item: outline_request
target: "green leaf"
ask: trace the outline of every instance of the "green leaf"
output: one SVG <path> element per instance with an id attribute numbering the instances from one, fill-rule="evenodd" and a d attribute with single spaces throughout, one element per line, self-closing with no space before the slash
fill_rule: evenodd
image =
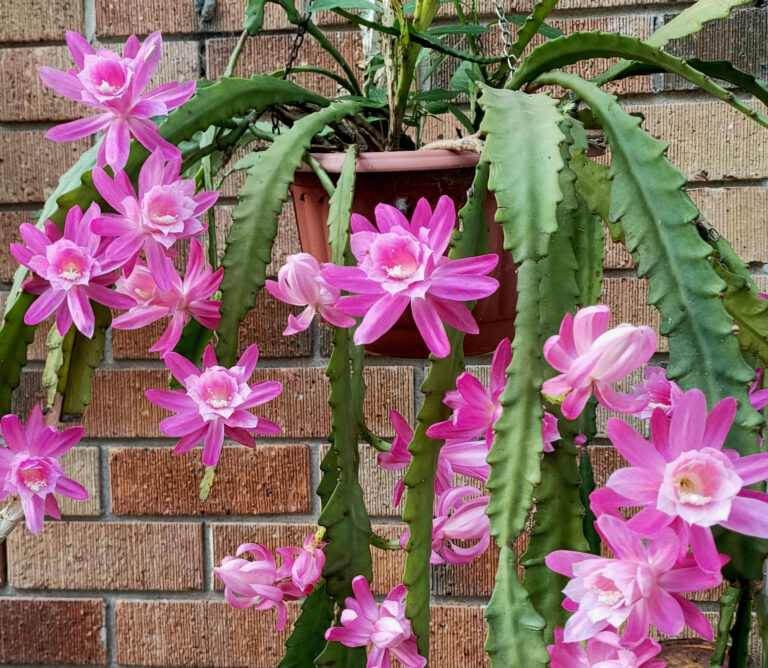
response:
<path id="1" fill-rule="evenodd" d="M 334 192 L 329 201 L 329 215 L 327 223 L 329 228 L 329 242 L 332 254 L 332 263 L 341 266 L 353 263 L 349 248 L 349 231 L 356 176 L 356 146 L 351 146 L 346 153 L 339 178 Z"/>
<path id="2" fill-rule="evenodd" d="M 307 668 L 313 665 L 313 661 L 321 652 L 326 643 L 322 631 L 330 627 L 334 617 L 334 600 L 327 595 L 324 581 L 320 581 L 315 587 L 311 594 L 306 598 L 301 607 L 301 612 L 294 626 L 292 633 L 285 642 L 285 654 L 276 668 Z"/>
<path id="3" fill-rule="evenodd" d="M 59 382 L 59 372 L 65 360 L 65 355 L 69 355 L 75 330 L 72 327 L 63 338 L 59 333 L 54 323 L 49 331 L 46 340 L 46 346 L 48 352 L 43 373 L 42 382 L 43 387 L 47 390 L 47 405 L 53 405 Z"/>
<path id="4" fill-rule="evenodd" d="M 542 633 L 547 623 L 533 607 L 526 590 L 519 581 L 513 544 L 523 529 L 532 505 L 534 488 L 541 483 L 542 423 L 543 413 L 540 389 L 548 371 L 542 356 L 540 337 L 540 283 L 543 277 L 539 265 L 529 257 L 520 264 L 517 277 L 518 297 L 512 360 L 506 372 L 507 385 L 500 398 L 502 412 L 494 427 L 494 439 L 487 460 L 491 467 L 487 488 L 490 494 L 487 511 L 490 521 L 490 531 L 500 549 L 495 585 L 485 615 L 488 625 L 488 634 L 485 646 L 490 658 L 492 668 L 508 668 L 512 666 L 525 666 L 529 668 L 544 668 L 549 659 Z"/>
<path id="5" fill-rule="evenodd" d="M 518 89 L 527 83 L 535 80 L 540 74 L 588 59 L 618 57 L 632 58 L 633 60 L 658 66 L 668 72 L 676 74 L 693 83 L 706 92 L 723 101 L 750 117 L 762 125 L 768 128 L 768 119 L 754 110 L 700 71 L 690 66 L 684 61 L 662 51 L 658 48 L 637 38 L 616 33 L 605 33 L 597 31 L 573 33 L 547 42 L 534 49 L 511 78 L 508 87 L 514 89 Z"/>
<path id="6" fill-rule="evenodd" d="M 525 21 L 516 36 L 516 40 L 513 45 L 512 50 L 516 57 L 519 57 L 533 38 L 541 29 L 542 24 L 546 18 L 556 6 L 558 0 L 539 0 L 535 5 L 531 14 Z"/>
<path id="7" fill-rule="evenodd" d="M 470 23 L 464 24 L 440 25 L 429 28 L 426 32 L 427 34 L 436 36 L 457 34 L 462 35 L 478 35 L 494 32 L 486 27 L 481 25 Z"/>
<path id="8" fill-rule="evenodd" d="M 457 91 L 434 89 L 436 90 L 422 91 L 414 94 L 412 98 L 413 101 L 424 101 L 422 102 L 437 101 L 450 100 L 454 98 L 458 95 Z"/>
<path id="9" fill-rule="evenodd" d="M 201 503 L 205 503 L 211 492 L 215 478 L 217 469 L 217 465 L 206 466 L 205 472 L 199 486 L 199 499 Z"/>
<path id="10" fill-rule="evenodd" d="M 381 13 L 382 7 L 368 0 L 316 0 L 306 11 L 313 12 L 338 9 L 343 9 L 348 10 L 352 9 L 367 10 Z"/>
<path id="11" fill-rule="evenodd" d="M 483 77 L 479 67 L 477 64 L 464 61 L 460 63 L 449 82 L 449 87 L 453 90 L 469 95 L 474 91 L 476 82 L 482 81 Z"/>
<path id="12" fill-rule="evenodd" d="M 479 131 L 487 137 L 480 161 L 490 163 L 489 189 L 495 194 L 498 205 L 496 220 L 504 229 L 504 248 L 510 251 L 516 262 L 543 257 L 548 251 L 550 236 L 557 228 L 556 206 L 562 197 L 557 177 L 564 165 L 558 146 L 564 138 L 559 126 L 562 116 L 558 113 L 555 100 L 543 95 L 528 95 L 514 91 L 498 90 L 483 86 L 479 103 L 486 110 Z"/>
<path id="13" fill-rule="evenodd" d="M 247 31 L 250 36 L 256 36 L 261 30 L 263 26 L 264 16 L 264 8 L 267 0 L 247 0 L 243 29 Z"/>
<path id="14" fill-rule="evenodd" d="M 220 365 L 231 366 L 236 361 L 239 325 L 253 305 L 257 294 L 266 281 L 266 268 L 271 260 L 272 248 L 277 231 L 277 218 L 289 193 L 288 188 L 314 136 L 328 124 L 357 113 L 361 107 L 353 103 L 334 103 L 328 107 L 302 118 L 277 138 L 267 150 L 257 154 L 255 164 L 248 169 L 245 183 L 238 194 L 239 202 L 232 215 L 233 221 L 222 262 L 225 272 L 220 288 L 222 293 L 221 320 L 217 332 L 219 340 L 216 350 Z"/>
<path id="15" fill-rule="evenodd" d="M 582 151 L 573 152 L 569 167 L 576 173 L 577 179 L 575 186 L 578 193 L 585 201 L 590 212 L 599 215 L 602 220 L 607 223 L 613 242 L 623 240 L 623 231 L 619 222 L 610 222 L 610 204 L 611 182 L 608 178 L 608 165 L 602 165 L 590 159 Z"/>
<path id="16" fill-rule="evenodd" d="M 538 33 L 548 39 L 555 38 L 564 35 L 563 31 L 543 22 L 538 29 Z M 527 15 L 509 15 L 505 18 L 511 23 L 517 26 L 523 26 L 529 18 Z"/>

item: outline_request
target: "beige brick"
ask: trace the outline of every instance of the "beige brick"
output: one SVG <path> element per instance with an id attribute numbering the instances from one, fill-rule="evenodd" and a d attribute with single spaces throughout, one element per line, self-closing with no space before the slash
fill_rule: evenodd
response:
<path id="1" fill-rule="evenodd" d="M 216 4 L 215 12 L 210 21 L 204 22 L 197 16 L 198 29 L 205 32 L 232 31 L 241 31 L 245 17 L 246 0 L 219 0 Z M 264 15 L 263 30 L 292 29 L 292 25 L 288 21 L 282 8 L 275 3 L 266 3 L 264 7 Z M 298 9 L 302 7 L 302 0 L 298 0 L 295 4 Z"/>
<path id="2" fill-rule="evenodd" d="M 198 501 L 198 487 L 205 471 L 198 450 L 175 457 L 169 448 L 131 448 L 111 449 L 109 459 L 112 511 L 120 515 L 227 515 L 297 513 L 312 512 L 312 495 L 310 475 L 309 448 L 302 445 L 261 445 L 251 450 L 241 446 L 224 448 L 210 496 L 205 505 Z"/>
<path id="3" fill-rule="evenodd" d="M 38 537 L 26 531 L 14 531 L 7 540 L 8 580 L 12 586 L 21 589 L 109 590 L 180 591 L 203 589 L 202 538 L 202 525 L 195 523 L 167 523 L 151 522 L 133 523 L 49 522 Z"/>
<path id="4" fill-rule="evenodd" d="M 63 517 L 72 516 L 98 516 L 101 512 L 101 492 L 99 466 L 99 449 L 94 447 L 83 447 L 74 448 L 61 457 L 60 462 L 66 472 L 67 476 L 81 484 L 88 491 L 88 498 L 84 500 L 75 500 L 57 494 L 57 499 Z"/>
<path id="5" fill-rule="evenodd" d="M 21 131 L 0 132 L 0 181 L 4 186 L 0 193 L 0 203 L 16 203 L 41 202 L 50 196 L 58 183 L 60 175 L 71 167 L 79 157 L 91 145 L 87 139 L 64 143 L 53 142 L 44 138 L 44 132 L 36 130 L 25 130 Z"/>
<path id="6" fill-rule="evenodd" d="M 283 68 L 292 45 L 293 34 L 285 35 L 266 35 L 247 41 L 234 75 L 243 76 L 258 73 L 269 73 Z M 206 41 L 207 63 L 207 75 L 211 78 L 220 76 L 223 72 L 236 42 L 236 38 L 221 38 Z M 360 78 L 364 72 L 356 68 L 355 64 L 362 56 L 360 37 L 359 31 L 328 33 L 327 36 Z M 312 39 L 306 39 L 294 66 L 310 65 L 324 68 L 339 74 L 344 73 L 331 56 Z M 338 84 L 330 78 L 304 74 L 289 75 L 289 79 L 322 95 L 333 96 L 338 95 Z"/>
<path id="7" fill-rule="evenodd" d="M 6 212 L 0 212 L 0 282 L 8 283 L 12 282 L 14 273 L 19 265 L 10 253 L 9 247 L 10 243 L 22 243 L 18 229 L 22 223 L 34 223 L 33 215 L 34 211 L 10 211 Z"/>
<path id="8" fill-rule="evenodd" d="M 646 325 L 651 326 L 659 337 L 659 351 L 664 352 L 668 351 L 667 338 L 659 336 L 660 316 L 655 308 L 647 303 L 648 295 L 647 279 L 625 278 L 606 278 L 603 282 L 603 289 L 600 302 L 609 306 L 611 310 L 611 327 L 615 326 L 621 323 L 629 323 L 635 325 Z"/>
<path id="9" fill-rule="evenodd" d="M 103 599 L 58 599 L 7 597 L 0 600 L 0 663 L 4 664 L 67 665 L 105 665 L 108 661 L 107 655 L 104 604 Z"/>
<path id="10" fill-rule="evenodd" d="M 77 0 L 66 0 L 54 3 L 43 0 L 29 0 L 21 2 L 11 0 L 0 4 L 0 42 L 28 42 L 64 39 L 66 29 L 83 33 L 83 3 Z"/>
<path id="11" fill-rule="evenodd" d="M 98 37 L 117 36 L 127 36 L 131 34 L 145 35 L 159 29 L 165 35 L 180 33 L 190 33 L 195 32 L 194 4 L 179 0 L 95 0 L 95 11 L 96 33 Z"/>

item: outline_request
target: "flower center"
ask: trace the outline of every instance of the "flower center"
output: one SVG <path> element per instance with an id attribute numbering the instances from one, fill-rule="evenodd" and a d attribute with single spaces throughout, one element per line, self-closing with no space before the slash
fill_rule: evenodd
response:
<path id="1" fill-rule="evenodd" d="M 49 246 L 46 250 L 46 254 L 49 265 L 47 279 L 55 282 L 59 281 L 59 289 L 67 289 L 74 284 L 84 284 L 88 282 L 93 268 L 93 260 L 88 254 L 87 249 L 82 248 L 67 240 L 62 239 Z"/>
<path id="2" fill-rule="evenodd" d="M 712 497 L 700 493 L 700 481 L 696 480 L 693 476 L 687 475 L 683 475 L 677 479 L 678 493 L 678 498 L 683 503 L 699 506 L 705 505 L 711 501 Z"/>
<path id="3" fill-rule="evenodd" d="M 597 587 L 593 588 L 593 592 L 601 604 L 609 606 L 613 606 L 622 600 L 623 596 L 621 592 L 615 589 L 601 589 Z"/>
<path id="4" fill-rule="evenodd" d="M 31 491 L 36 493 L 46 488 L 48 484 L 45 468 L 40 461 L 28 467 L 19 470 L 19 476 L 24 485 Z"/>

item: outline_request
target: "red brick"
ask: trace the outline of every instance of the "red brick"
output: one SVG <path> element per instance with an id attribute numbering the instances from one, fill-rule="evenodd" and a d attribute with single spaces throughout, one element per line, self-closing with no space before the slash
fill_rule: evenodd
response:
<path id="1" fill-rule="evenodd" d="M 50 196 L 58 183 L 60 175 L 71 167 L 82 153 L 91 145 L 88 139 L 64 143 L 53 142 L 44 138 L 44 132 L 36 130 L 25 130 L 21 131 L 0 132 L 0 181 L 4 186 L 0 193 L 0 203 L 16 203 L 41 202 Z"/>
<path id="2" fill-rule="evenodd" d="M 181 33 L 191 33 L 195 31 L 194 4 L 179 0 L 168 1 L 162 0 L 132 0 L 128 3 L 124 0 L 96 0 L 95 7 L 96 35 L 100 37 L 113 36 L 127 36 L 131 34 L 144 35 L 159 29 L 165 35 Z"/>
<path id="3" fill-rule="evenodd" d="M 19 265 L 10 253 L 9 246 L 10 243 L 22 243 L 18 230 L 22 223 L 34 223 L 35 221 L 32 217 L 34 211 L 8 211 L 6 212 L 0 212 L 0 282 L 8 283 L 12 282 L 14 273 Z"/>
<path id="4" fill-rule="evenodd" d="M 270 73 L 284 68 L 293 40 L 293 34 L 284 35 L 263 35 L 246 43 L 235 71 L 235 76 L 245 76 L 258 73 Z M 360 79 L 364 73 L 354 65 L 362 57 L 360 31 L 327 33 L 326 35 Z M 219 76 L 223 73 L 236 42 L 236 38 L 220 38 L 206 41 L 207 65 L 207 76 L 211 78 Z M 312 39 L 308 38 L 304 43 L 295 62 L 295 66 L 310 65 L 324 68 L 339 74 L 344 74 L 334 59 Z M 330 78 L 304 74 L 289 75 L 289 79 L 322 95 L 333 96 L 338 95 L 338 84 Z"/>
<path id="5" fill-rule="evenodd" d="M 111 450 L 109 459 L 112 511 L 119 515 L 227 515 L 268 514 L 312 512 L 312 495 L 310 473 L 309 448 L 303 445 L 261 445 L 251 450 L 241 446 L 224 448 L 217 470 L 216 478 L 208 501 L 202 505 L 198 499 L 198 487 L 205 470 L 198 450 L 175 457 L 169 448 L 124 448 Z"/>
<path id="6" fill-rule="evenodd" d="M 200 30 L 206 32 L 231 31 L 241 31 L 245 17 L 246 0 L 218 0 L 214 14 L 210 21 L 204 22 L 197 16 L 197 25 Z M 263 30 L 291 29 L 294 27 L 288 21 L 282 8 L 275 3 L 266 3 L 264 7 L 264 15 Z M 302 7 L 302 1 L 298 0 L 295 4 L 298 9 Z"/>
<path id="7" fill-rule="evenodd" d="M 133 523 L 49 522 L 37 537 L 26 531 L 14 531 L 7 540 L 8 582 L 18 589 L 106 590 L 179 591 L 203 589 L 202 525 L 197 523 L 171 523 L 149 522 Z"/>
<path id="8" fill-rule="evenodd" d="M 647 325 L 652 327 L 658 336 L 660 321 L 660 317 L 657 309 L 647 303 L 648 295 L 647 279 L 625 278 L 606 278 L 603 282 L 603 288 L 600 302 L 609 306 L 611 310 L 611 326 L 615 326 L 621 323 L 629 323 L 635 325 Z M 659 351 L 666 352 L 668 349 L 667 338 L 659 336 Z"/>
<path id="9" fill-rule="evenodd" d="M 0 4 L 0 42 L 25 42 L 55 40 L 64 40 L 66 29 L 83 33 L 83 3 L 77 0 L 65 0 L 53 3 L 46 0 L 28 0 L 24 2 L 7 1 Z"/>
<path id="10" fill-rule="evenodd" d="M 6 597 L 0 600 L 0 664 L 31 664 L 102 665 L 108 662 L 107 656 L 104 605 L 102 599 L 55 599 Z"/>
<path id="11" fill-rule="evenodd" d="M 483 608 L 478 606 L 460 605 L 433 605 L 432 610 L 432 618 L 430 626 L 431 645 L 430 658 L 430 665 L 442 668 L 481 668 L 490 665 L 483 647 L 487 631 L 487 627 L 483 618 Z"/>

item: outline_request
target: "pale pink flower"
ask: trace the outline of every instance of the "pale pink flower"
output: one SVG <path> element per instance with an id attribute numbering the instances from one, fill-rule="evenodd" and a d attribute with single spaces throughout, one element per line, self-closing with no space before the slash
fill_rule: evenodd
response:
<path id="1" fill-rule="evenodd" d="M 647 637 L 638 644 L 626 645 L 613 629 L 602 631 L 587 641 L 586 648 L 579 642 L 563 642 L 564 630 L 559 626 L 555 631 L 555 644 L 547 647 L 551 657 L 550 668 L 665 668 L 666 664 L 664 660 L 654 658 L 661 650 L 659 643 Z"/>
<path id="2" fill-rule="evenodd" d="M 393 588 L 379 607 L 374 600 L 368 583 L 363 576 L 356 576 L 352 581 L 353 597 L 346 598 L 345 607 L 340 616 L 341 626 L 332 627 L 325 632 L 326 641 L 338 642 L 350 647 L 371 646 L 367 660 L 366 668 L 390 668 L 392 655 L 406 668 L 423 668 L 428 662 L 418 654 L 416 637 L 411 629 L 410 622 L 405 616 L 405 601 L 406 589 L 404 585 L 399 585 Z"/>
<path id="3" fill-rule="evenodd" d="M 640 642 L 647 636 L 649 624 L 653 624 L 662 634 L 677 635 L 686 624 L 709 641 L 713 636 L 710 623 L 694 604 L 681 596 L 681 592 L 701 591 L 718 586 L 723 580 L 720 572 L 709 572 L 697 567 L 690 556 L 679 562 L 679 537 L 669 528 L 644 543 L 641 536 L 616 517 L 604 515 L 594 524 L 615 555 L 612 559 L 590 554 L 561 550 L 550 553 L 544 560 L 549 568 L 572 579 L 563 590 L 567 597 L 563 607 L 575 611 L 566 624 L 563 639 L 568 643 L 586 640 L 610 626 L 617 628 L 627 623 L 623 638 L 626 643 Z"/>
<path id="4" fill-rule="evenodd" d="M 94 333 L 95 319 L 89 299 L 109 307 L 121 309 L 130 308 L 133 300 L 107 288 L 120 276 L 116 270 L 126 259 L 116 254 L 110 257 L 107 242 L 91 230 L 90 223 L 100 212 L 97 204 L 93 203 L 84 215 L 78 206 L 73 206 L 67 214 L 63 235 L 54 223 L 46 220 L 45 233 L 28 223 L 20 225 L 20 234 L 26 245 L 11 243 L 10 249 L 14 259 L 38 275 L 26 280 L 23 286 L 25 291 L 39 295 L 24 315 L 24 322 L 29 325 L 38 324 L 56 311 L 56 327 L 61 337 L 65 335 L 73 323 L 82 334 L 90 338 Z"/>
<path id="5" fill-rule="evenodd" d="M 451 486 L 453 474 L 471 477 L 483 483 L 487 481 L 490 471 L 490 467 L 486 461 L 490 446 L 490 442 L 484 438 L 472 441 L 462 440 L 446 440 L 439 453 L 438 460 L 438 467 L 435 482 L 435 491 L 440 495 Z"/>
<path id="6" fill-rule="evenodd" d="M 498 289 L 498 281 L 485 275 L 498 264 L 498 255 L 490 254 L 477 257 L 452 260 L 444 255 L 449 245 L 456 218 L 454 204 L 450 198 L 441 196 L 433 213 L 426 199 L 419 199 L 410 222 L 397 208 L 381 203 L 375 209 L 376 227 L 362 215 L 352 214 L 351 250 L 358 261 L 358 267 L 325 266 L 322 271 L 328 283 L 338 288 L 360 294 L 342 297 L 338 303 L 339 310 L 351 316 L 362 316 L 363 320 L 353 336 L 356 344 L 370 343 L 378 339 L 392 327 L 409 305 L 416 325 L 430 351 L 437 357 L 448 356 L 450 348 L 443 322 L 460 331 L 475 334 L 478 328 L 473 316 L 463 302 L 487 297 Z"/>
<path id="7" fill-rule="evenodd" d="M 633 414 L 640 418 L 649 419 L 656 408 L 662 408 L 667 416 L 671 415 L 675 405 L 684 392 L 674 381 L 666 380 L 665 369 L 649 365 L 644 368 L 644 375 L 645 379 L 642 383 L 632 386 L 633 396 L 639 400 L 643 401 L 644 405 L 642 409 Z"/>
<path id="8" fill-rule="evenodd" d="M 145 254 L 148 267 L 158 286 L 164 290 L 172 290 L 176 272 L 171 257 L 173 244 L 179 239 L 192 238 L 207 229 L 207 225 L 197 218 L 215 203 L 219 195 L 218 191 L 202 191 L 197 194 L 194 180 L 180 178 L 180 157 L 172 159 L 166 165 L 161 153 L 153 153 L 141 168 L 138 180 L 138 196 L 125 172 L 119 171 L 111 179 L 103 169 L 93 168 L 93 180 L 96 188 L 117 214 L 104 213 L 92 222 L 93 231 L 104 236 L 118 237 L 109 247 L 108 258 L 119 257 L 125 264 L 125 273 L 130 275 L 142 249 Z"/>
<path id="9" fill-rule="evenodd" d="M 489 388 L 485 387 L 479 379 L 467 372 L 460 374 L 456 382 L 456 390 L 447 391 L 442 402 L 453 409 L 451 419 L 431 425 L 427 431 L 428 437 L 442 439 L 472 439 L 480 437 L 485 438 L 489 444 L 493 437 L 492 427 L 502 411 L 499 398 L 506 385 L 506 370 L 511 360 L 512 353 L 510 340 L 506 337 L 497 346 L 491 363 Z"/>
<path id="10" fill-rule="evenodd" d="M 41 408 L 37 405 L 31 409 L 24 427 L 17 416 L 9 414 L 0 418 L 0 428 L 6 447 L 0 447 L 0 479 L 2 483 L 0 490 L 0 501 L 11 494 L 17 494 L 20 498 L 27 525 L 34 534 L 38 534 L 42 528 L 45 514 L 57 519 L 61 518 L 58 504 L 54 494 L 59 494 L 77 500 L 87 499 L 88 493 L 81 485 L 67 477 L 57 459 L 82 439 L 84 427 L 72 427 L 60 432 L 52 426 L 45 426 Z"/>
<path id="11" fill-rule="evenodd" d="M 319 263 L 313 256 L 306 253 L 300 253 L 286 257 L 286 264 L 281 267 L 278 273 L 278 281 L 267 280 L 265 286 L 276 299 L 295 306 L 307 306 L 297 317 L 289 313 L 288 324 L 282 335 L 291 335 L 308 329 L 316 312 L 332 325 L 346 328 L 355 325 L 355 320 L 339 311 L 336 306 L 340 296 L 339 289 L 331 286 L 323 277 Z"/>
<path id="12" fill-rule="evenodd" d="M 642 408 L 642 401 L 628 395 L 617 392 L 610 384 L 623 380 L 633 371 L 647 362 L 656 350 L 657 342 L 656 335 L 650 327 L 621 324 L 609 330 L 610 311 L 607 306 L 599 305 L 580 309 L 575 317 L 567 313 L 561 324 L 559 334 L 551 336 L 544 345 L 543 354 L 549 364 L 562 373 L 546 381 L 542 387 L 542 392 L 553 397 L 565 395 L 562 405 L 562 415 L 568 419 L 575 419 L 582 411 L 593 391 L 598 401 L 610 410 L 631 414 Z"/>
<path id="13" fill-rule="evenodd" d="M 116 171 L 125 166 L 130 150 L 130 138 L 135 138 L 152 152 L 159 152 L 167 158 L 177 155 L 179 150 L 160 136 L 156 125 L 150 118 L 164 116 L 187 101 L 195 92 L 196 82 L 190 81 L 182 84 L 171 82 L 143 94 L 159 63 L 162 47 L 162 39 L 159 32 L 151 33 L 141 45 L 134 35 L 128 37 L 122 57 L 102 47 L 96 50 L 78 33 L 66 32 L 66 41 L 77 67 L 64 72 L 47 67 L 38 67 L 42 82 L 64 96 L 105 113 L 58 125 L 47 132 L 46 137 L 56 141 L 73 141 L 106 129 L 106 135 L 98 151 L 97 164 L 102 167 L 108 164 Z"/>
<path id="14" fill-rule="evenodd" d="M 745 489 L 749 485 L 768 479 L 768 452 L 741 457 L 735 451 L 722 449 L 736 411 L 736 401 L 732 398 L 721 400 L 708 415 L 706 401 L 701 391 L 694 389 L 681 396 L 670 419 L 660 407 L 652 414 L 650 443 L 622 420 L 614 418 L 608 421 L 606 431 L 614 446 L 631 465 L 614 472 L 607 481 L 607 491 L 598 490 L 592 494 L 594 511 L 598 514 L 623 506 L 645 506 L 643 510 L 630 520 L 630 527 L 646 536 L 654 535 L 670 526 L 678 533 L 683 555 L 689 542 L 696 561 L 702 568 L 714 571 L 720 569 L 718 552 L 710 528 L 716 524 L 746 535 L 768 538 L 768 494 Z"/>
<path id="15" fill-rule="evenodd" d="M 326 543 L 318 540 L 313 533 L 305 538 L 302 548 L 283 548 L 291 550 L 295 560 L 291 569 L 291 579 L 296 588 L 304 594 L 310 594 L 314 586 L 322 577 L 322 570 L 325 563 L 325 555 L 323 551 Z"/>
<path id="16" fill-rule="evenodd" d="M 208 299 L 216 292 L 223 277 L 223 267 L 212 273 L 211 265 L 206 265 L 202 245 L 197 239 L 191 239 L 188 261 L 184 279 L 175 274 L 171 290 L 161 290 L 156 284 L 148 268 L 139 261 L 129 276 L 118 279 L 115 290 L 135 298 L 136 302 L 130 311 L 112 320 L 112 327 L 116 329 L 136 329 L 171 315 L 167 330 L 149 350 L 160 353 L 162 357 L 171 352 L 180 339 L 183 329 L 191 317 L 208 329 L 215 330 L 220 320 L 219 308 L 222 302 Z"/>
<path id="17" fill-rule="evenodd" d="M 258 361 L 258 348 L 254 344 L 247 348 L 235 366 L 227 368 L 218 365 L 213 347 L 209 345 L 204 352 L 202 371 L 181 355 L 171 352 L 164 357 L 164 362 L 185 390 L 147 390 L 145 394 L 152 403 L 179 414 L 161 421 L 158 428 L 168 436 L 180 437 L 173 454 L 183 454 L 204 441 L 202 461 L 207 466 L 214 466 L 219 459 L 225 435 L 247 447 L 254 447 L 253 434 L 278 434 L 281 428 L 272 421 L 255 416 L 247 410 L 271 400 L 280 394 L 282 387 L 278 381 L 261 381 L 249 386 L 248 381 Z"/>
<path id="18" fill-rule="evenodd" d="M 282 557 L 282 563 L 278 569 L 273 554 L 263 546 L 255 543 L 247 543 L 239 546 L 235 556 L 224 556 L 220 567 L 214 567 L 213 571 L 225 586 L 225 598 L 234 608 L 243 609 L 253 606 L 258 610 L 265 610 L 274 606 L 277 612 L 277 622 L 275 630 L 281 630 L 287 621 L 287 608 L 284 601 L 296 600 L 304 594 L 292 581 L 293 556 L 289 548 L 279 548 L 275 551 Z M 253 560 L 238 558 L 247 550 L 253 555 Z"/>
<path id="19" fill-rule="evenodd" d="M 432 552 L 429 563 L 436 564 L 448 563 L 455 564 L 467 563 L 487 551 L 490 541 L 488 517 L 485 513 L 489 497 L 485 496 L 470 497 L 481 494 L 480 490 L 470 486 L 463 486 L 448 489 L 438 496 L 433 523 Z M 400 540 L 401 547 L 405 547 L 410 537 L 410 531 L 405 531 Z M 464 547 L 454 543 L 455 540 L 467 541 L 476 540 L 474 545 Z"/>
<path id="20" fill-rule="evenodd" d="M 543 452 L 553 452 L 554 448 L 553 443 L 562 438 L 558 429 L 558 420 L 554 415 L 546 411 L 545 410 L 542 421 L 542 435 L 544 443 Z"/>

